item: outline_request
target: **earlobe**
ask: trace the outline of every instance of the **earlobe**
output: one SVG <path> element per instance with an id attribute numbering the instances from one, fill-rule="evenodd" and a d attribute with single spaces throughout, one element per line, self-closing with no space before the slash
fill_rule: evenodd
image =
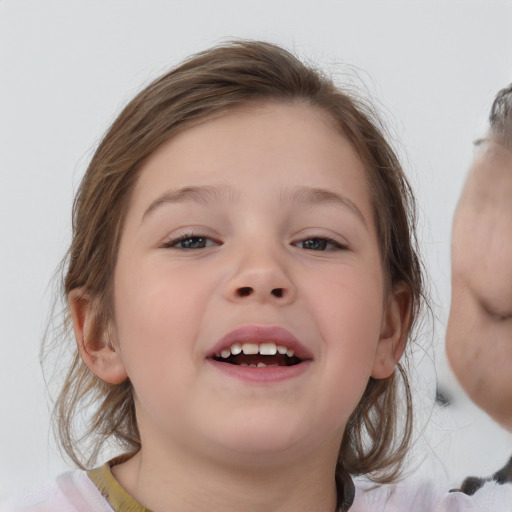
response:
<path id="1" fill-rule="evenodd" d="M 395 370 L 396 365 L 400 359 L 405 349 L 410 328 L 412 301 L 411 293 L 408 287 L 403 283 L 395 285 L 386 305 L 382 321 L 380 336 L 375 355 L 371 376 L 376 379 L 386 379 L 392 376 Z"/>
<path id="2" fill-rule="evenodd" d="M 118 384 L 126 380 L 127 374 L 119 353 L 115 348 L 112 337 L 114 336 L 113 330 L 100 325 L 97 303 L 95 299 L 90 297 L 89 293 L 81 288 L 75 288 L 68 295 L 68 300 L 71 311 L 76 342 L 81 358 L 92 372 L 107 383 Z"/>

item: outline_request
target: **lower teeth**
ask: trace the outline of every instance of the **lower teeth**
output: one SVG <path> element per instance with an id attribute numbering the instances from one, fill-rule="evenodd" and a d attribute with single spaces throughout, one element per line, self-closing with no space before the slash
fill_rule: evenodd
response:
<path id="1" fill-rule="evenodd" d="M 255 368 L 272 367 L 276 367 L 280 365 L 276 364 L 267 364 L 260 362 L 261 363 L 253 364 L 241 363 L 239 366 Z"/>

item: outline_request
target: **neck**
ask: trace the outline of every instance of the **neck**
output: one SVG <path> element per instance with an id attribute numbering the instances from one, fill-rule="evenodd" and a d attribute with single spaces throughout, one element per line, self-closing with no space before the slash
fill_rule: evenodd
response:
<path id="1" fill-rule="evenodd" d="M 227 512 L 243 510 L 247 512 L 266 512 L 270 510 L 277 512 L 335 512 L 337 497 L 334 475 L 337 452 L 332 452 L 332 446 L 328 442 L 319 452 L 285 464 L 268 466 L 257 466 L 221 463 L 196 454 L 182 453 L 178 450 L 164 456 L 161 451 L 153 452 L 150 447 L 142 450 L 127 461 L 113 468 L 114 475 L 121 485 L 141 504 L 154 512 L 177 510 L 181 512 L 204 512 L 214 510 Z"/>

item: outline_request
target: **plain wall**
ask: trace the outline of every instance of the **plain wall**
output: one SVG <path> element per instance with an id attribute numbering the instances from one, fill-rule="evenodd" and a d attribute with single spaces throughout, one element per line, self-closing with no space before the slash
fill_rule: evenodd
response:
<path id="1" fill-rule="evenodd" d="M 442 345 L 449 304 L 449 240 L 452 214 L 472 155 L 472 141 L 485 130 L 487 114 L 495 93 L 512 80 L 512 1 L 452 1 L 276 0 L 271 1 L 201 0 L 164 1 L 96 0 L 0 0 L 0 348 L 0 496 L 27 482 L 38 482 L 66 468 L 55 448 L 49 428 L 49 415 L 45 387 L 38 361 L 39 346 L 51 306 L 50 280 L 69 240 L 72 197 L 97 142 L 124 104 L 145 84 L 191 53 L 235 37 L 263 39 L 278 43 L 326 67 L 340 71 L 344 64 L 358 68 L 371 96 L 381 104 L 418 197 L 421 224 L 419 234 L 432 281 L 437 317 L 433 342 Z M 443 385 L 457 398 L 453 408 L 439 413 L 429 427 L 435 431 L 426 451 L 442 458 L 450 479 L 468 473 L 486 474 L 512 445 L 505 433 L 468 404 L 447 370 L 442 350 L 438 350 L 438 368 Z M 435 385 L 432 364 L 427 353 L 425 387 L 418 392 L 431 396 Z M 492 441 L 478 441 L 485 433 Z"/>

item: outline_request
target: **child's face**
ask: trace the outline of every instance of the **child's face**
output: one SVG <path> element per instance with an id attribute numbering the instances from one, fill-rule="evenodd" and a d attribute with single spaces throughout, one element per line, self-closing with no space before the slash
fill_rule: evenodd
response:
<path id="1" fill-rule="evenodd" d="M 390 341 L 396 333 L 396 315 L 389 310 L 372 207 L 363 164 L 346 139 L 337 132 L 332 121 L 316 108 L 304 105 L 269 103 L 245 107 L 185 131 L 156 151 L 145 163 L 133 195 L 123 231 L 114 278 L 115 343 L 121 364 L 134 386 L 138 421 L 144 447 L 156 449 L 169 445 L 234 460 L 243 455 L 250 463 L 326 450 L 335 457 L 346 422 L 364 392 L 370 374 L 380 379 L 391 375 L 396 358 Z M 235 355 L 246 342 L 246 351 L 293 349 L 300 360 L 284 354 L 228 357 L 230 346 Z M 276 367 L 250 367 L 238 363 L 280 364 Z"/>

